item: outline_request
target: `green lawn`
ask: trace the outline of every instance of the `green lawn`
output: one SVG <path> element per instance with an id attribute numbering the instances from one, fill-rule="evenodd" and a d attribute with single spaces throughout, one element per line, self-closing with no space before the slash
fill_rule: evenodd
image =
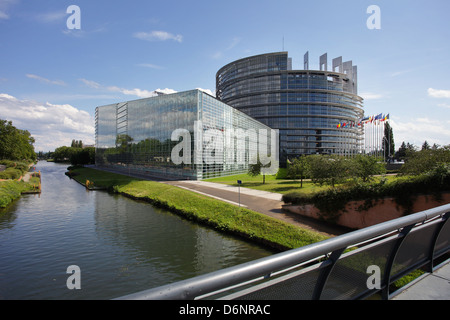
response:
<path id="1" fill-rule="evenodd" d="M 300 180 L 284 179 L 277 179 L 275 175 L 266 175 L 265 179 L 265 183 L 263 183 L 263 176 L 261 175 L 254 177 L 246 174 L 237 175 L 207 179 L 203 180 L 206 181 L 224 184 L 238 186 L 237 180 L 241 180 L 242 182 L 241 186 L 248 188 L 266 191 L 284 194 L 295 191 L 307 194 L 310 194 L 332 188 L 328 186 L 320 186 L 313 183 L 309 180 L 303 180 L 303 187 L 301 188 Z M 391 182 L 397 179 L 407 179 L 407 177 L 398 177 L 393 175 L 385 176 L 387 182 Z M 383 177 L 375 177 L 375 181 L 379 180 Z"/>
<path id="2" fill-rule="evenodd" d="M 312 193 L 323 190 L 329 188 L 326 186 L 319 186 L 314 184 L 308 180 L 303 180 L 303 186 L 304 187 L 300 188 L 300 180 L 282 179 L 277 179 L 275 175 L 269 175 L 265 177 L 265 183 L 263 183 L 263 177 L 262 175 L 254 177 L 247 174 L 238 175 L 223 177 L 207 179 L 203 180 L 206 181 L 225 184 L 231 185 L 238 186 L 237 180 L 241 180 L 242 182 L 241 186 L 243 187 L 265 191 L 273 192 L 282 194 L 294 191 L 301 191 L 305 193 Z"/>
<path id="3" fill-rule="evenodd" d="M 106 189 L 111 188 L 114 186 L 120 186 L 125 185 L 133 181 L 140 180 L 136 178 L 118 174 L 87 168 L 78 168 L 70 170 L 69 169 L 69 173 L 72 174 L 72 178 L 85 185 L 87 180 L 94 183 L 93 186 L 95 188 L 102 188 Z"/>

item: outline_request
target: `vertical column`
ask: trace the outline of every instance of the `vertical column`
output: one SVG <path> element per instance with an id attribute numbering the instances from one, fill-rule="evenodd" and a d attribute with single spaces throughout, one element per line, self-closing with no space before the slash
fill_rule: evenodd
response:
<path id="1" fill-rule="evenodd" d="M 309 51 L 307 51 L 304 56 L 304 70 L 309 70 Z"/>
<path id="2" fill-rule="evenodd" d="M 357 66 L 353 66 L 352 68 L 353 68 L 352 72 L 353 76 L 353 93 L 356 94 L 357 94 L 358 90 L 357 92 L 358 85 L 356 84 L 358 84 L 357 77 Z"/>
<path id="3" fill-rule="evenodd" d="M 334 58 L 332 61 L 332 71 L 335 72 L 336 72 L 336 67 L 337 69 L 338 67 L 338 71 L 337 72 L 342 73 L 343 73 L 342 67 L 343 69 L 342 62 L 342 56 L 340 57 Z"/>
<path id="4" fill-rule="evenodd" d="M 321 56 L 320 57 L 319 59 L 320 71 L 327 71 L 327 53 L 326 53 Z"/>

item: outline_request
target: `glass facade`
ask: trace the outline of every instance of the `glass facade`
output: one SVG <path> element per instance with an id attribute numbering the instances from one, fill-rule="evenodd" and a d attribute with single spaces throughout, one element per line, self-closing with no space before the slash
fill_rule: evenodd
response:
<path id="1" fill-rule="evenodd" d="M 363 133 L 362 128 L 357 126 L 358 120 L 363 117 L 362 98 L 357 95 L 356 85 L 357 81 L 356 66 L 352 66 L 350 62 L 335 65 L 341 72 L 321 70 L 291 70 L 291 61 L 286 51 L 255 56 L 238 60 L 223 67 L 216 73 L 216 90 L 218 99 L 247 114 L 274 129 L 279 129 L 280 165 L 286 164 L 286 160 L 305 154 L 337 154 L 350 155 L 360 152 L 362 145 Z M 344 128 L 338 128 L 337 125 L 343 122 L 350 124 Z"/>
<path id="2" fill-rule="evenodd" d="M 268 133 L 270 128 L 207 94 L 198 90 L 188 91 L 109 105 L 96 108 L 96 165 L 139 174 L 170 179 L 190 179 L 194 180 L 212 177 L 237 174 L 247 172 L 249 160 L 254 151 L 256 141 L 252 141 L 253 136 L 243 141 L 226 139 L 225 132 L 234 133 L 238 128 L 245 131 L 265 129 Z M 185 147 L 175 154 L 184 158 L 182 163 L 173 159 L 173 149 L 180 145 Z M 207 136 L 211 131 L 224 139 L 219 143 L 212 138 Z M 174 135 L 177 129 L 189 133 L 188 136 Z M 243 156 L 244 161 L 235 161 L 238 154 Z M 211 158 L 215 161 L 207 161 Z"/>

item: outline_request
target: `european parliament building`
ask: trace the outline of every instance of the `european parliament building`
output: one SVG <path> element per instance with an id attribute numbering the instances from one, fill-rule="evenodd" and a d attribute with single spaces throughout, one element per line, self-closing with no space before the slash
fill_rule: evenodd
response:
<path id="1" fill-rule="evenodd" d="M 269 155 L 283 168 L 287 161 L 301 155 L 318 154 L 352 155 L 361 152 L 363 144 L 363 129 L 356 124 L 363 116 L 362 98 L 357 95 L 357 68 L 351 61 L 343 62 L 341 56 L 332 60 L 332 69 L 328 70 L 327 53 L 319 58 L 319 70 L 309 70 L 309 53 L 304 54 L 304 70 L 292 70 L 292 61 L 287 52 L 276 52 L 244 58 L 225 65 L 216 74 L 216 98 L 198 90 L 194 90 L 117 103 L 96 108 L 96 165 L 115 169 L 120 171 L 170 179 L 201 179 L 247 172 L 250 161 L 261 155 Z M 266 147 L 261 154 L 260 137 L 248 133 L 259 131 L 271 132 L 265 137 Z M 232 144 L 228 135 L 219 135 L 226 132 L 240 132 Z M 212 132 L 219 133 L 215 138 L 202 136 Z M 172 136 L 178 130 L 182 130 L 179 136 Z M 184 148 L 179 149 L 180 142 L 184 140 Z M 276 139 L 272 134 L 277 131 Z M 215 161 L 207 161 L 212 157 Z"/>
<path id="2" fill-rule="evenodd" d="M 327 53 L 319 57 L 319 70 L 309 70 L 309 52 L 304 55 L 303 70 L 292 70 L 292 59 L 288 57 L 288 52 L 276 52 L 244 58 L 230 63 L 221 68 L 216 75 L 216 93 L 218 99 L 274 129 L 279 129 L 280 143 L 280 167 L 288 160 L 300 155 L 317 154 L 330 154 L 351 155 L 360 152 L 363 144 L 363 129 L 356 124 L 363 116 L 362 98 L 357 95 L 357 66 L 353 66 L 352 61 L 343 62 L 341 56 L 332 60 L 332 70 L 328 70 L 328 62 Z M 340 127 L 339 123 L 346 123 L 346 127 Z"/>
<path id="3" fill-rule="evenodd" d="M 258 132 L 263 132 L 269 144 L 272 130 L 258 121 L 199 90 L 187 91 L 97 107 L 95 116 L 96 138 L 96 165 L 123 172 L 167 179 L 177 179 L 200 180 L 205 178 L 246 173 L 252 156 L 258 155 Z M 277 147 L 279 141 L 274 141 Z M 237 132 L 239 136 L 233 136 Z"/>

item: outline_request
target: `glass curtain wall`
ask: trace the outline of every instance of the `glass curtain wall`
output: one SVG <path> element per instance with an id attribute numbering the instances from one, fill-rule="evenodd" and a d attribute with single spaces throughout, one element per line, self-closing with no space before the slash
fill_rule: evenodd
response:
<path id="1" fill-rule="evenodd" d="M 103 106 L 96 109 L 96 165 L 113 168 L 126 172 L 163 178 L 178 179 L 197 179 L 242 173 L 247 171 L 249 158 L 257 141 L 251 141 L 252 137 L 240 145 L 235 138 L 231 144 L 226 138 L 225 132 L 234 133 L 236 129 L 246 130 L 251 129 L 255 130 L 264 129 L 269 133 L 270 128 L 203 92 L 198 90 L 189 91 Z M 172 142 L 172 134 L 177 129 L 188 130 L 190 137 L 190 148 L 182 151 L 190 150 L 190 163 L 175 164 L 172 158 L 172 151 L 175 146 L 183 142 L 183 137 Z M 223 144 L 210 148 L 215 140 L 206 136 L 211 132 L 220 134 L 223 139 Z M 244 162 L 235 161 L 238 148 L 244 148 Z M 206 160 L 213 155 L 214 162 Z M 196 151 L 201 153 L 200 159 Z"/>
<path id="2" fill-rule="evenodd" d="M 238 60 L 223 67 L 216 73 L 216 90 L 218 99 L 243 112 L 274 129 L 279 129 L 280 143 L 280 165 L 283 166 L 288 158 L 291 159 L 304 154 L 331 154 L 352 155 L 361 151 L 362 141 L 362 128 L 357 126 L 358 120 L 363 117 L 362 98 L 356 95 L 356 66 L 353 74 L 316 70 L 292 70 L 287 66 L 291 63 L 287 52 L 279 52 L 250 57 Z M 346 127 L 338 127 L 338 123 L 347 123 Z"/>

